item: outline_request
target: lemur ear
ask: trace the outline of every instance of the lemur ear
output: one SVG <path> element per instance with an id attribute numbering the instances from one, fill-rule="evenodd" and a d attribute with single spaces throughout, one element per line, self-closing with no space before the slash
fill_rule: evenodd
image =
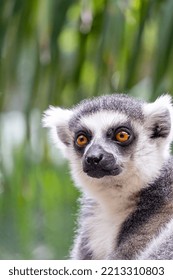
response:
<path id="1" fill-rule="evenodd" d="M 173 109 L 171 96 L 167 95 L 163 95 L 158 98 L 157 98 L 155 102 L 147 104 L 144 106 L 144 110 L 145 122 L 146 126 L 149 130 L 151 132 L 150 137 L 152 138 L 156 138 L 161 137 L 165 138 L 169 136 L 169 137 L 172 142 L 173 132 L 173 127 L 172 129 L 173 123 Z"/>
<path id="2" fill-rule="evenodd" d="M 61 151 L 65 154 L 66 150 L 70 143 L 70 133 L 68 125 L 68 123 L 73 113 L 71 110 L 64 109 L 57 107 L 50 106 L 45 112 L 44 112 L 42 120 L 43 127 L 47 127 L 50 128 L 50 135 L 53 141 Z"/>

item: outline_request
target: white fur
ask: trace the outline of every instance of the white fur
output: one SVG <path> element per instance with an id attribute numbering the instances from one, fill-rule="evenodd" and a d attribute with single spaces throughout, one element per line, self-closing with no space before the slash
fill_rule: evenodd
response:
<path id="1" fill-rule="evenodd" d="M 108 259 L 108 257 L 111 253 L 112 251 L 112 247 L 114 246 L 116 238 L 117 235 L 121 225 L 127 215 L 128 214 L 123 211 L 122 213 L 117 211 L 116 212 L 111 214 L 104 209 L 100 208 L 98 208 L 96 213 L 92 218 L 92 216 L 85 220 L 85 226 L 88 230 L 89 242 L 89 249 L 90 247 L 93 253 L 94 251 L 93 259 Z M 114 203 L 118 202 L 115 199 Z"/>
<path id="2" fill-rule="evenodd" d="M 134 205 L 129 203 L 129 193 L 133 193 L 134 189 L 130 191 L 127 184 L 127 193 L 124 189 L 114 188 L 110 188 L 110 182 L 107 182 L 108 187 L 101 187 L 98 183 L 96 189 L 96 184 L 92 184 L 89 193 L 87 191 L 87 197 L 89 197 L 89 194 L 92 193 L 92 198 L 94 197 L 98 204 L 93 215 L 86 217 L 82 222 L 82 226 L 84 230 L 89 238 L 88 242 L 88 246 L 93 253 L 93 259 L 99 260 L 102 259 L 108 259 L 112 251 L 113 245 L 114 247 L 116 243 L 116 239 L 122 223 L 134 208 Z M 76 240 L 75 245 L 72 251 L 72 258 L 76 259 L 77 252 L 78 248 L 79 240 Z M 94 190 L 91 190 L 93 186 Z"/>
<path id="3" fill-rule="evenodd" d="M 149 142 L 146 132 L 145 128 L 136 122 L 135 121 L 134 126 L 135 128 L 138 132 L 140 136 L 138 140 L 137 148 L 133 156 L 133 164 L 136 168 L 136 173 L 140 176 L 142 183 L 143 181 L 143 186 L 145 186 L 154 179 L 156 178 L 165 160 L 168 158 L 169 154 L 167 150 L 163 149 L 162 143 L 158 146 L 157 142 Z M 129 169 L 133 170 L 131 166 L 130 165 Z M 170 147 L 170 142 L 169 145 Z"/>
<path id="4" fill-rule="evenodd" d="M 43 127 L 51 128 L 50 129 L 50 135 L 51 139 L 61 151 L 66 158 L 67 156 L 67 148 L 65 144 L 59 139 L 57 132 L 57 127 L 62 127 L 63 129 L 67 129 L 67 124 L 73 114 L 72 110 L 62 109 L 58 107 L 49 106 L 49 109 L 48 109 L 44 112 L 42 121 Z"/>
<path id="5" fill-rule="evenodd" d="M 96 137 L 98 138 L 99 137 L 103 138 L 103 131 L 108 127 L 114 126 L 115 124 L 119 123 L 119 124 L 127 122 L 128 119 L 126 115 L 118 112 L 108 111 L 105 110 L 101 112 L 97 112 L 91 115 L 87 116 L 83 116 L 80 121 L 80 123 L 87 127 L 92 131 L 94 132 Z"/>

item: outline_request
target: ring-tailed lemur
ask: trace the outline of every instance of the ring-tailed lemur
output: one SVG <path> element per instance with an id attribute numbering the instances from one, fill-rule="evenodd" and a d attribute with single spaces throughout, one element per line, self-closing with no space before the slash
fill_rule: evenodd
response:
<path id="1" fill-rule="evenodd" d="M 123 94 L 111 94 L 83 101 L 70 110 L 52 107 L 45 111 L 43 121 L 44 127 L 50 127 L 52 136 L 55 142 L 64 153 L 70 164 L 72 176 L 76 184 L 82 191 L 81 210 L 78 229 L 71 254 L 71 259 L 173 259 L 173 159 L 170 153 L 170 146 L 173 136 L 173 109 L 170 95 L 162 96 L 152 103 L 146 103 Z"/>

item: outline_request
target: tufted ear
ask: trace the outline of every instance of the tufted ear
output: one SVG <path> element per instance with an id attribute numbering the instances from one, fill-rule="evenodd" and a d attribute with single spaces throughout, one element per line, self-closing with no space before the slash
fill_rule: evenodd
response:
<path id="1" fill-rule="evenodd" d="M 50 106 L 44 113 L 43 116 L 42 121 L 43 127 L 47 127 L 50 128 L 50 135 L 53 141 L 62 152 L 66 155 L 66 149 L 70 144 L 70 140 L 71 138 L 68 124 L 70 119 L 73 114 L 74 113 L 70 110 L 64 109 L 57 107 Z"/>
<path id="2" fill-rule="evenodd" d="M 171 96 L 167 95 L 163 95 L 158 98 L 155 102 L 146 104 L 144 105 L 144 109 L 145 125 L 149 132 L 150 136 L 150 138 L 169 138 L 170 143 L 171 142 L 173 137 L 173 127 L 172 129 L 173 123 L 173 109 Z"/>

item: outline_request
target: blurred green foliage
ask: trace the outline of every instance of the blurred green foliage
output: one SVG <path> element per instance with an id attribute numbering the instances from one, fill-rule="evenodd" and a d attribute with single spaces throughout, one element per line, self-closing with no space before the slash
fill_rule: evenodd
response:
<path id="1" fill-rule="evenodd" d="M 58 259 L 67 258 L 69 249 L 72 243 L 77 208 L 76 199 L 79 195 L 71 182 L 66 164 L 54 147 L 47 143 L 47 134 L 41 127 L 41 114 L 50 104 L 60 106 L 68 107 L 84 98 L 112 92 L 123 92 L 141 97 L 147 100 L 152 100 L 164 92 L 173 92 L 173 81 L 172 77 L 173 67 L 173 0 L 167 0 L 73 0 L 0 0 L 0 146 L 0 259 L 7 259 L 50 259 Z"/>

